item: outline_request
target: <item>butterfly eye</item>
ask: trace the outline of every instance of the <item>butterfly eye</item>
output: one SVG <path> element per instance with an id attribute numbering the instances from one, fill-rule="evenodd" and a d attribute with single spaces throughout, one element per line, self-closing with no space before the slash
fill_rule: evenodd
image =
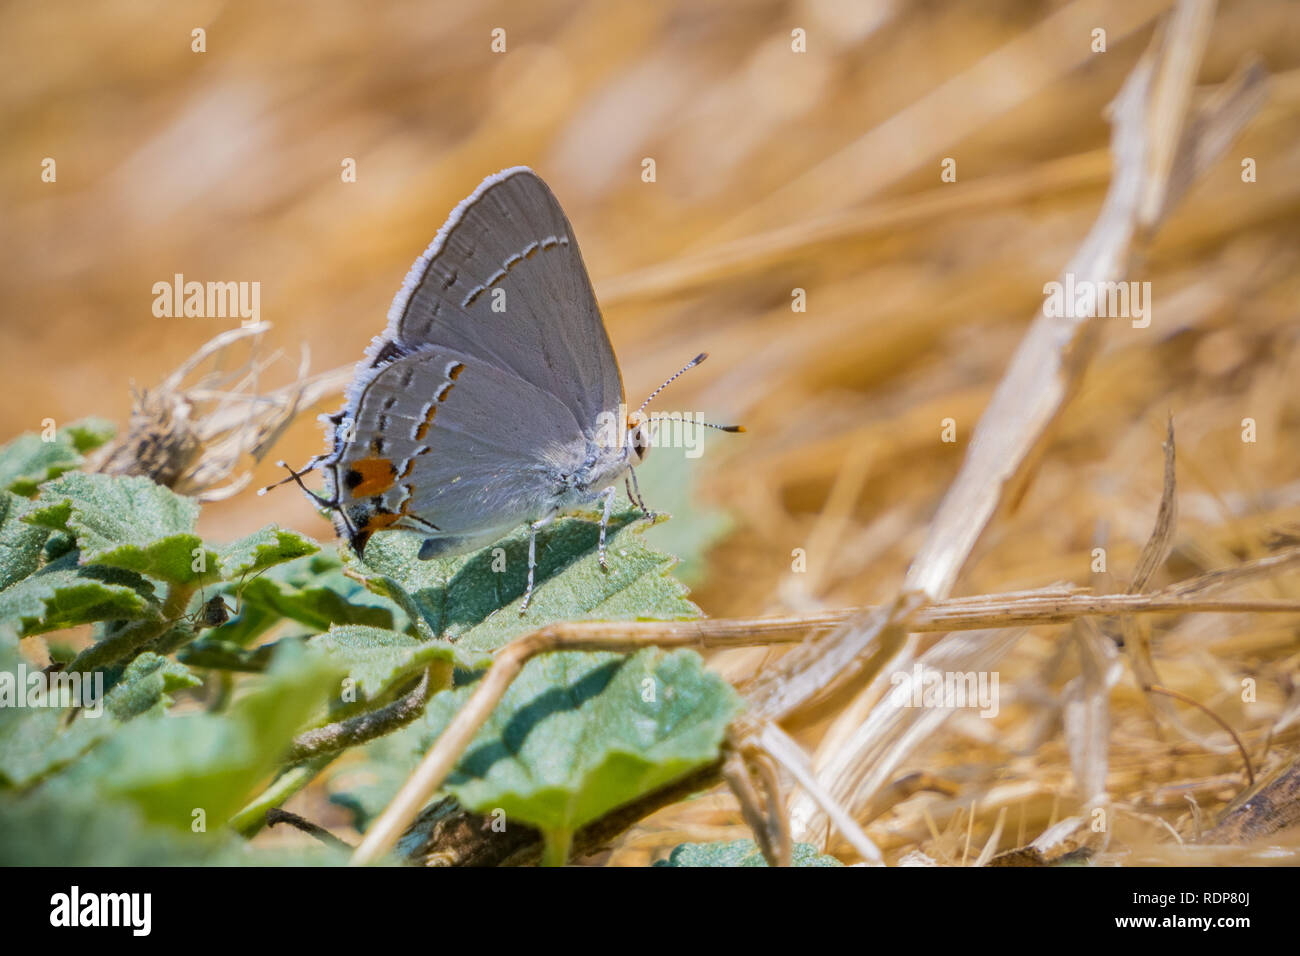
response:
<path id="1" fill-rule="evenodd" d="M 651 437 L 648 424 L 643 422 L 635 427 L 631 436 L 631 447 L 638 465 L 643 462 L 651 447 Z"/>

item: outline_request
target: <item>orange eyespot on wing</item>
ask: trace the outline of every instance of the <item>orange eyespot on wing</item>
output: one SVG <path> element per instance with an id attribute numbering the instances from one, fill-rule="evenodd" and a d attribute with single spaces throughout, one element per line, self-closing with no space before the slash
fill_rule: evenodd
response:
<path id="1" fill-rule="evenodd" d="M 367 533 L 373 533 L 380 530 L 384 530 L 399 520 L 403 516 L 399 513 L 379 512 L 374 512 L 368 517 L 362 530 Z"/>
<path id="2" fill-rule="evenodd" d="M 344 486 L 348 488 L 353 497 L 360 499 L 385 493 L 392 487 L 397 476 L 396 467 L 390 459 L 374 456 L 353 461 L 344 476 Z"/>
<path id="3" fill-rule="evenodd" d="M 364 553 L 365 547 L 372 535 L 393 525 L 404 516 L 400 513 L 377 511 L 371 511 L 365 518 L 363 523 L 352 532 L 351 541 L 352 547 L 359 555 Z"/>

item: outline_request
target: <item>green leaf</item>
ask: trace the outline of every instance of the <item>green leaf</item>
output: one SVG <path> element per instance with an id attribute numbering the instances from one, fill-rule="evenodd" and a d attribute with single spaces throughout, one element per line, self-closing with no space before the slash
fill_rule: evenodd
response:
<path id="1" fill-rule="evenodd" d="M 143 654 L 128 666 L 113 688 L 105 695 L 105 674 L 75 674 L 64 672 L 47 675 L 40 682 L 51 697 L 69 702 L 66 706 L 44 706 L 32 693 L 31 680 L 41 670 L 23 662 L 15 651 L 8 655 L 0 654 L 0 786 L 25 787 L 76 760 L 132 718 L 145 713 L 161 714 L 171 702 L 166 693 L 200 684 L 182 665 L 153 654 Z M 76 712 L 70 707 L 85 704 Z"/>
<path id="2" fill-rule="evenodd" d="M 426 636 L 447 638 L 475 650 L 495 651 L 514 638 L 556 620 L 590 620 L 689 619 L 699 616 L 699 609 L 686 598 L 686 589 L 668 574 L 676 559 L 647 547 L 633 525 L 640 512 L 627 511 L 611 517 L 608 542 L 608 572 L 600 567 L 597 556 L 598 525 L 579 519 L 560 519 L 538 533 L 536 589 L 526 614 L 519 614 L 527 576 L 528 533 L 526 527 L 471 555 L 419 561 L 420 536 L 395 532 L 375 536 L 367 547 L 364 563 L 349 554 L 348 558 L 374 589 L 398 602 Z"/>
<path id="3" fill-rule="evenodd" d="M 24 434 L 0 448 L 0 486 L 13 493 L 28 497 L 35 493 L 40 484 L 52 478 L 78 467 L 84 460 L 68 442 L 44 442 L 35 434 Z"/>
<path id="4" fill-rule="evenodd" d="M 188 830 L 200 809 L 210 830 L 220 825 L 236 812 L 282 759 L 295 733 L 318 711 L 337 683 L 339 672 L 321 656 L 310 655 L 299 644 L 283 643 L 265 677 L 250 679 L 257 685 L 221 715 L 203 713 L 133 721 L 47 785 L 92 791 L 108 800 L 122 799 L 137 805 L 149 820 Z"/>
<path id="5" fill-rule="evenodd" d="M 220 641 L 209 637 L 197 641 L 179 650 L 176 655 L 182 663 L 194 667 L 246 673 L 261 673 L 265 671 L 270 661 L 276 643 L 263 644 L 252 649 L 227 641 Z"/>
<path id="6" fill-rule="evenodd" d="M 752 840 L 742 839 L 728 842 L 681 844 L 673 850 L 668 859 L 656 862 L 655 866 L 682 867 L 764 867 L 768 865 L 760 850 Z M 791 865 L 799 867 L 839 867 L 844 865 L 832 856 L 820 854 L 814 845 L 803 843 L 796 843 L 793 848 Z"/>
<path id="7" fill-rule="evenodd" d="M 33 524 L 71 534 L 76 540 L 84 562 L 128 569 L 173 583 L 196 584 L 220 578 L 218 554 L 204 548 L 202 540 L 193 532 L 198 514 L 198 504 L 142 477 L 121 477 L 73 472 L 45 484 L 26 520 Z"/>
<path id="8" fill-rule="evenodd" d="M 220 566 L 223 576 L 228 580 L 260 573 L 268 568 L 319 552 L 319 546 L 309 539 L 295 532 L 269 525 L 256 532 L 226 546 L 220 553 Z"/>
<path id="9" fill-rule="evenodd" d="M 314 652 L 322 655 L 351 679 L 359 695 L 358 703 L 378 701 L 403 681 L 438 661 L 466 669 L 475 669 L 485 666 L 489 659 L 487 655 L 468 652 L 443 641 L 421 641 L 413 637 L 390 630 L 353 625 L 333 627 L 328 633 L 311 638 L 307 645 Z"/>
<path id="10" fill-rule="evenodd" d="M 49 534 L 48 530 L 35 527 L 20 520 L 30 508 L 30 502 L 7 491 L 0 493 L 0 592 L 36 571 L 40 564 L 42 549 Z"/>
<path id="11" fill-rule="evenodd" d="M 182 664 L 150 652 L 144 652 L 132 661 L 105 700 L 106 710 L 116 719 L 124 721 L 153 710 L 164 711 L 172 703 L 168 693 L 201 685 L 202 681 Z"/>
<path id="12" fill-rule="evenodd" d="M 665 656 L 650 649 L 632 657 L 574 652 L 545 655 L 526 665 L 447 784 L 453 794 L 472 809 L 504 808 L 510 817 L 542 828 L 558 848 L 575 828 L 715 760 L 725 728 L 739 708 L 739 700 L 726 682 L 704 670 L 697 655 L 687 651 Z M 374 589 L 398 601 L 426 635 L 441 634 L 461 649 L 494 651 L 519 635 L 564 619 L 689 619 L 699 615 L 682 585 L 668 574 L 676 559 L 646 547 L 639 532 L 638 512 L 623 511 L 610 522 L 609 571 L 600 568 L 596 552 L 598 526 L 582 520 L 561 519 L 538 535 L 538 586 L 526 615 L 518 612 L 526 580 L 527 534 L 526 528 L 473 555 L 419 562 L 419 535 L 377 535 L 367 548 L 365 563 L 349 558 Z M 331 784 L 335 800 L 369 814 L 395 787 L 468 698 L 472 686 L 434 696 L 422 721 L 366 748 L 364 764 L 350 766 Z M 655 694 L 643 701 L 643 681 L 649 679 Z"/>
<path id="13" fill-rule="evenodd" d="M 96 417 L 87 417 L 64 426 L 60 431 L 72 444 L 76 451 L 83 454 L 96 449 L 110 441 L 116 434 L 116 425 L 111 421 Z"/>
<path id="14" fill-rule="evenodd" d="M 32 695 L 33 681 L 52 692 L 58 689 L 45 683 L 40 669 L 27 663 L 19 651 L 17 638 L 10 624 L 0 622 L 0 787 L 26 787 L 48 773 L 74 760 L 112 730 L 111 721 L 101 718 L 77 719 L 70 728 L 63 727 L 70 713 L 65 707 L 28 706 L 33 703 L 39 704 L 41 699 Z M 84 678 L 78 676 L 74 685 L 78 691 Z M 98 686 L 102 692 L 104 678 L 100 675 Z M 71 690 L 73 683 L 69 676 L 68 685 Z"/>
<path id="15" fill-rule="evenodd" d="M 449 778 L 447 787 L 465 807 L 480 812 L 503 808 L 508 818 L 530 824 L 549 834 L 567 834 L 623 804 L 662 787 L 716 759 L 728 724 L 741 710 L 741 700 L 724 680 L 705 669 L 699 655 L 687 650 L 667 654 L 652 648 L 630 657 L 600 653 L 562 652 L 535 658 L 526 665 Z M 435 696 L 425 717 L 429 744 L 468 699 L 472 686 Z"/>
<path id="16" fill-rule="evenodd" d="M 49 793 L 42 787 L 22 797 L 0 793 L 0 866 L 144 866 L 249 865 L 251 854 L 238 836 L 214 828 L 208 833 L 181 832 L 146 821 L 137 808 L 122 802 L 108 802 L 92 793 Z"/>
<path id="17" fill-rule="evenodd" d="M 101 713 L 99 717 L 80 716 L 65 728 L 69 712 L 65 707 L 36 707 L 4 708 L 0 712 L 0 787 L 27 787 L 76 760 L 114 732 L 116 726 L 113 720 Z"/>
<path id="18" fill-rule="evenodd" d="M 137 619 L 160 613 L 151 584 L 137 574 L 122 569 L 97 565 L 78 565 L 78 553 L 71 552 L 0 592 L 0 618 L 18 623 L 24 636 L 99 621 Z"/>
<path id="19" fill-rule="evenodd" d="M 84 464 L 83 453 L 97 447 L 112 437 L 116 427 L 103 419 L 85 419 L 56 430 L 53 441 L 44 441 L 40 435 L 33 433 L 23 434 L 0 448 L 0 488 L 29 498 L 42 483 Z"/>
<path id="20" fill-rule="evenodd" d="M 208 640 L 245 645 L 287 619 L 319 632 L 327 631 L 332 624 L 355 624 L 394 630 L 401 615 L 398 607 L 342 573 L 340 560 L 335 555 L 315 554 L 275 567 L 242 583 L 236 582 L 226 589 L 238 613 L 229 623 L 209 632 Z"/>
<path id="21" fill-rule="evenodd" d="M 76 550 L 76 542 L 72 536 L 63 532 L 50 533 L 46 540 L 43 549 L 44 563 L 48 564 Z"/>

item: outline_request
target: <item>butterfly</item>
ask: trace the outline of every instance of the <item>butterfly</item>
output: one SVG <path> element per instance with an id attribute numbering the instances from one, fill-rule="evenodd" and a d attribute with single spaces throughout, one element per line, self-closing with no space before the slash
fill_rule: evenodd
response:
<path id="1" fill-rule="evenodd" d="M 516 166 L 489 177 L 457 206 L 425 252 L 415 261 L 390 308 L 386 332 L 373 340 L 346 391 L 344 408 L 322 419 L 332 435 L 331 450 L 289 475 L 320 505 L 330 510 L 338 534 L 361 556 L 375 533 L 400 530 L 423 535 L 420 559 L 467 553 L 493 542 L 525 523 L 529 528 L 528 576 L 521 614 L 533 597 L 537 531 L 559 515 L 601 508 L 598 561 L 607 570 L 605 537 L 618 484 L 648 517 L 634 474 L 654 442 L 653 422 L 643 410 L 673 380 L 708 357 L 702 353 L 662 384 L 635 412 L 627 412 L 620 370 L 570 223 L 549 187 L 531 169 Z M 315 468 L 324 475 L 324 496 L 307 491 L 299 477 Z M 702 424 L 725 431 L 743 431 L 742 426 Z"/>

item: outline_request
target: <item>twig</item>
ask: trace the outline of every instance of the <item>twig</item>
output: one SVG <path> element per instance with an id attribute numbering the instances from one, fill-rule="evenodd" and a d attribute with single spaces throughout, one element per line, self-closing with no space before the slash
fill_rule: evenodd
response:
<path id="1" fill-rule="evenodd" d="M 1255 783 L 1255 776 L 1252 763 L 1245 747 L 1236 732 L 1225 720 L 1204 704 L 1185 694 L 1159 685 L 1149 684 L 1144 684 L 1143 689 L 1151 693 L 1162 694 L 1196 707 L 1212 719 L 1230 735 L 1242 757 L 1248 777 L 1248 784 L 1253 787 Z"/>
<path id="2" fill-rule="evenodd" d="M 864 610 L 855 608 L 793 616 L 675 622 L 579 622 L 551 625 L 525 635 L 500 650 L 474 692 L 368 832 L 352 862 L 359 865 L 372 862 L 388 851 L 435 793 L 527 661 L 538 654 L 562 650 L 632 652 L 646 648 L 722 648 L 802 640 L 801 632 L 860 617 Z M 1207 611 L 1230 612 L 1300 612 L 1300 601 L 1251 601 L 1193 600 L 1164 591 L 1143 595 L 1104 595 L 1080 594 L 1058 588 L 1041 591 L 945 600 L 915 609 L 907 627 L 919 631 L 973 630 L 1031 624 L 1061 623 L 1082 616 L 1103 614 Z M 1274 557 L 1273 568 L 1300 561 L 1300 547 Z M 1213 578 L 1230 583 L 1236 579 L 1214 571 Z M 888 605 L 866 610 L 891 615 Z"/>
<path id="3" fill-rule="evenodd" d="M 1300 823 L 1300 756 L 1274 771 L 1256 786 L 1240 795 L 1221 815 L 1218 823 L 1199 838 L 1197 842 L 1207 844 L 1225 844 L 1244 843 L 1263 838 Z"/>
<path id="4" fill-rule="evenodd" d="M 298 815 L 280 808 L 271 808 L 266 811 L 266 824 L 270 829 L 281 823 L 287 824 L 318 839 L 323 844 L 351 850 L 353 847 L 323 827 Z"/>
<path id="5" fill-rule="evenodd" d="M 1185 108 L 1191 99 L 1176 87 L 1193 84 L 1207 35 L 1203 0 L 1180 0 L 1180 12 L 1165 25 L 1127 78 L 1110 108 L 1114 174 L 1096 221 L 1062 275 L 1097 288 L 1125 277 L 1139 244 L 1156 230 L 1195 174 L 1207 168 L 1253 111 L 1248 97 L 1235 95 L 1213 107 L 1218 112 L 1201 114 L 1205 123 L 1187 122 L 1184 116 L 1153 118 L 1153 103 L 1164 109 Z M 1016 502 L 1024 491 L 1055 422 L 1076 391 L 1097 349 L 1100 333 L 1097 312 L 1055 314 L 1044 306 L 1027 331 L 975 430 L 961 470 L 945 496 L 905 580 L 902 590 L 918 590 L 937 600 L 949 595 L 981 534 L 999 507 Z M 869 669 L 856 663 L 863 696 L 877 693 L 875 680 L 896 652 L 905 661 L 920 647 L 916 638 L 895 649 L 885 646 L 888 628 L 873 620 L 831 635 L 823 642 L 866 642 L 876 657 Z M 852 748 L 818 753 L 818 765 L 840 768 L 824 780 L 831 795 L 845 800 L 875 742 L 868 734 L 856 737 Z M 1197 157 L 1190 176 L 1174 181 L 1157 154 L 1151 138 L 1169 134 L 1170 129 L 1181 130 L 1180 146 Z M 1261 88 L 1263 79 L 1257 70 L 1237 85 Z M 784 660 L 777 664 L 791 684 L 801 681 L 802 673 L 784 668 Z M 850 728 L 833 725 L 829 737 L 836 740 L 848 737 Z M 1156 216 L 1142 214 L 1144 200 L 1150 207 L 1156 194 Z M 808 814 L 804 826 L 819 826 L 821 821 Z M 807 686 L 802 692 L 811 696 L 817 688 Z M 871 797 L 858 790 L 855 799 Z"/>

